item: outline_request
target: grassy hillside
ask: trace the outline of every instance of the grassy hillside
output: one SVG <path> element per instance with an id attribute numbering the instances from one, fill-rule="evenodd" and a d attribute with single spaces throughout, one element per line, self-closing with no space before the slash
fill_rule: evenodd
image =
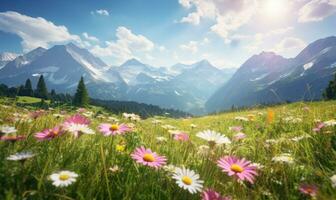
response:
<path id="1" fill-rule="evenodd" d="M 263 109 L 186 119 L 173 119 L 160 117 L 137 121 L 135 116 L 117 116 L 103 111 L 79 110 L 80 115 L 85 116 L 92 122 L 79 132 L 77 139 L 64 122 L 77 111 L 55 109 L 43 111 L 32 111 L 13 106 L 5 106 L 2 100 L 0 115 L 2 135 L 0 143 L 0 199 L 173 199 L 200 199 L 203 191 L 210 188 L 226 197 L 234 199 L 336 199 L 336 192 L 331 178 L 336 172 L 336 122 L 331 120 L 336 120 L 336 102 L 298 103 Z M 62 170 L 68 170 L 78 175 L 72 183 L 65 187 L 54 186 L 51 175 Z M 189 173 L 189 177 L 181 176 L 180 185 L 195 187 L 197 192 L 193 193 L 179 187 L 172 175 L 178 173 L 175 167 L 184 167 L 194 171 L 202 182 L 195 186 L 197 177 Z M 149 148 L 161 156 L 165 156 L 166 161 L 158 162 L 158 168 L 147 166 L 158 161 L 156 154 L 144 155 L 138 163 L 131 156 L 136 148 L 141 146 Z M 251 163 L 236 162 L 229 166 L 230 175 L 218 166 L 218 159 L 228 159 L 224 156 L 233 156 L 251 161 Z M 48 140 L 37 139 L 36 133 L 61 125 L 68 131 L 56 133 L 55 129 Z M 197 136 L 200 132 L 208 129 L 221 133 L 221 138 L 209 142 Z M 30 158 L 15 161 L 6 159 L 15 153 L 28 151 L 35 155 Z M 119 134 L 104 136 L 99 127 L 103 123 L 117 124 L 104 131 L 120 130 Z M 70 180 L 68 176 L 59 176 L 59 181 Z M 124 133 L 120 127 L 126 125 L 130 130 Z M 257 175 L 243 174 L 249 170 L 255 171 Z M 82 134 L 90 131 L 86 128 L 92 129 L 96 134 Z M 4 128 L 4 125 L 14 127 L 17 131 Z M 6 134 L 3 132 L 16 132 Z M 215 144 L 224 142 L 220 145 Z"/>

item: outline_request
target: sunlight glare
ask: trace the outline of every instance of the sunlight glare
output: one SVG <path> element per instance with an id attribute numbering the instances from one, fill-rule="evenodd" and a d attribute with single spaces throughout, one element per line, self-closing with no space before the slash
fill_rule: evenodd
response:
<path id="1" fill-rule="evenodd" d="M 288 0 L 266 0 L 264 3 L 262 10 L 264 14 L 268 17 L 274 18 L 285 17 L 284 13 L 285 14 L 287 12 L 289 4 L 287 1 Z"/>

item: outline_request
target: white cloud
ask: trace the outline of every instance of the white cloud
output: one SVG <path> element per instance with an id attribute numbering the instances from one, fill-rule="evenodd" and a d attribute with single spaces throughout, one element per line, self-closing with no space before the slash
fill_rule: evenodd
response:
<path id="1" fill-rule="evenodd" d="M 190 41 L 186 44 L 182 44 L 179 46 L 180 48 L 181 49 L 189 53 L 190 53 L 194 54 L 198 52 L 199 48 L 199 46 L 203 46 L 208 44 L 210 41 L 206 36 L 203 40 L 199 41 Z"/>
<path id="2" fill-rule="evenodd" d="M 303 49 L 306 45 L 306 44 L 302 39 L 294 37 L 287 37 L 282 40 L 275 46 L 274 51 L 278 53 L 282 53 L 286 52 L 293 51 L 297 52 Z"/>
<path id="3" fill-rule="evenodd" d="M 22 40 L 21 44 L 25 52 L 26 52 L 35 48 L 40 47 L 48 48 L 50 46 L 54 44 L 63 43 L 71 41 L 75 41 L 81 43 L 80 36 L 70 34 L 65 26 L 58 26 L 51 22 L 41 17 L 34 18 L 26 15 L 21 14 L 17 12 L 8 11 L 6 12 L 0 12 L 0 31 L 14 34 L 19 36 Z"/>
<path id="4" fill-rule="evenodd" d="M 99 10 L 91 11 L 91 12 L 92 15 L 96 14 L 104 16 L 109 16 L 109 12 L 107 10 L 103 9 L 97 9 Z"/>
<path id="5" fill-rule="evenodd" d="M 191 53 L 194 54 L 198 51 L 198 42 L 194 41 L 191 41 L 186 44 L 179 45 L 181 46 L 179 47 L 183 50 Z"/>
<path id="6" fill-rule="evenodd" d="M 267 32 L 260 32 L 253 35 L 233 35 L 232 38 L 233 40 L 237 40 L 239 41 L 244 40 L 249 41 L 249 44 L 244 48 L 246 49 L 250 52 L 255 52 L 259 50 L 260 51 L 261 50 L 261 46 L 266 43 L 265 41 L 269 39 L 273 39 L 276 36 L 280 36 L 285 34 L 293 30 L 293 27 L 284 27 L 286 28 L 281 28 L 272 30 Z"/>
<path id="7" fill-rule="evenodd" d="M 99 39 L 93 36 L 91 36 L 86 32 L 85 32 L 81 35 L 83 35 L 84 39 L 89 41 L 92 42 L 99 42 Z"/>
<path id="8" fill-rule="evenodd" d="M 257 0 L 205 0 L 180 0 L 179 3 L 184 7 L 188 9 L 194 7 L 196 11 L 189 13 L 188 16 L 182 18 L 180 22 L 184 22 L 191 23 L 195 25 L 199 24 L 202 18 L 206 18 L 214 20 L 215 24 L 211 27 L 211 31 L 217 34 L 229 42 L 230 33 L 236 30 L 248 22 L 251 18 L 256 12 L 258 7 L 258 3 Z"/>
<path id="9" fill-rule="evenodd" d="M 200 22 L 200 16 L 199 14 L 194 12 L 195 13 L 189 13 L 187 17 L 183 17 L 180 22 L 185 23 L 190 23 L 194 25 L 198 25 Z"/>
<path id="10" fill-rule="evenodd" d="M 160 46 L 158 47 L 160 52 L 166 51 L 166 47 L 164 46 Z"/>
<path id="11" fill-rule="evenodd" d="M 102 47 L 96 44 L 91 50 L 91 52 L 98 56 L 104 57 L 108 57 L 114 60 L 115 64 L 119 64 L 129 59 L 134 57 L 138 57 L 139 54 L 143 53 L 147 53 L 151 51 L 154 47 L 154 43 L 143 35 L 136 35 L 130 30 L 124 27 L 118 27 L 116 31 L 116 36 L 118 38 L 114 41 L 107 41 L 105 47 Z M 149 58 L 148 54 L 143 56 L 146 58 Z"/>
<path id="12" fill-rule="evenodd" d="M 301 22 L 321 21 L 322 20 L 327 17 L 336 13 L 336 0 L 312 0 L 303 6 L 299 11 L 299 17 L 298 21 Z"/>

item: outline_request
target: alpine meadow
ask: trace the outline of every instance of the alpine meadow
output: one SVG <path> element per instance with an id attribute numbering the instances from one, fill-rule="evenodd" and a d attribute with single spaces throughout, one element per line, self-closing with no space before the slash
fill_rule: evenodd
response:
<path id="1" fill-rule="evenodd" d="M 327 0 L 117 0 L 92 1 L 88 0 L 37 0 L 30 2 L 19 0 L 2 0 L 0 7 L 0 199 L 11 200 L 209 200 L 329 200 L 336 199 L 336 31 L 336 0 Z"/>

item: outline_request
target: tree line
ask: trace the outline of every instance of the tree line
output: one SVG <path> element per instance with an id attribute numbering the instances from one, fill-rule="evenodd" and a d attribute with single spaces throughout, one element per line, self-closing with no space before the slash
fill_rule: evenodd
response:
<path id="1" fill-rule="evenodd" d="M 79 81 L 75 95 L 73 96 L 67 93 L 66 94 L 62 93 L 57 93 L 53 88 L 49 94 L 43 75 L 41 75 L 38 81 L 35 89 L 33 89 L 32 83 L 29 77 L 24 84 L 17 87 L 9 87 L 4 84 L 0 84 L 0 96 L 14 97 L 19 96 L 24 96 L 40 98 L 42 101 L 49 100 L 53 103 L 56 102 L 64 103 L 68 103 L 80 107 L 85 107 L 89 105 L 89 97 L 84 81 L 83 76 Z"/>
<path id="2" fill-rule="evenodd" d="M 51 105 L 67 104 L 71 106 L 84 107 L 90 106 L 89 104 L 103 107 L 108 110 L 114 113 L 122 113 L 124 112 L 137 114 L 144 118 L 151 117 L 156 115 L 174 117 L 183 117 L 190 116 L 190 114 L 177 110 L 171 109 L 165 109 L 158 107 L 160 106 L 148 105 L 143 103 L 120 101 L 106 100 L 90 99 L 83 77 L 79 80 L 76 92 L 74 96 L 68 94 L 58 93 L 54 90 L 48 91 L 43 75 L 41 75 L 34 90 L 31 80 L 27 79 L 24 85 L 21 85 L 17 87 L 9 87 L 4 84 L 0 84 L 0 96 L 5 96 L 14 98 L 17 96 L 26 96 L 40 98 L 42 103 L 38 105 L 45 108 L 45 101 L 50 99 Z"/>

